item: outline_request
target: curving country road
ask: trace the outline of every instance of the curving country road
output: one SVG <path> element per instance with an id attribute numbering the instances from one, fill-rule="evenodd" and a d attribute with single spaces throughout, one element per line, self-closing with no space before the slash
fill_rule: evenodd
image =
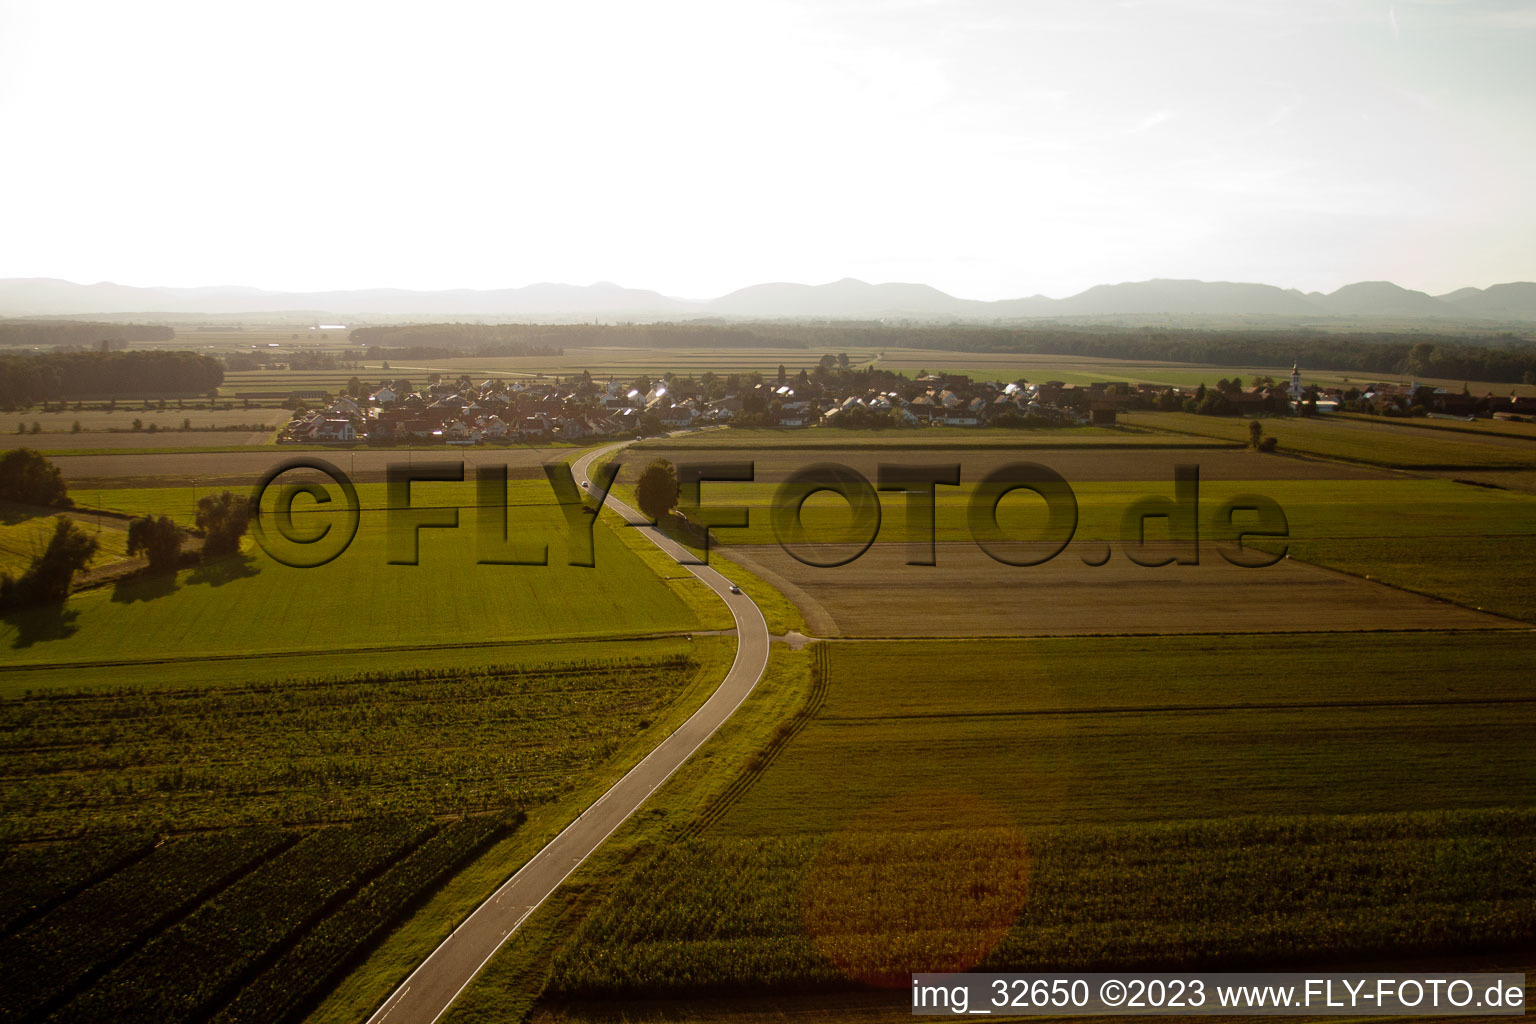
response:
<path id="1" fill-rule="evenodd" d="M 689 718 L 540 851 L 453 931 L 368 1020 L 370 1024 L 430 1024 L 441 1016 L 507 938 L 619 826 L 725 722 L 756 685 L 767 665 L 770 638 L 762 611 L 744 594 L 732 594 L 730 581 L 710 567 L 692 564 L 693 555 L 649 524 L 644 516 L 610 496 L 605 504 L 715 591 L 725 602 L 735 619 L 738 641 L 734 662 L 722 683 L 703 705 Z M 578 481 L 589 480 L 588 469 L 593 460 L 624 446 L 616 443 L 587 453 L 573 463 L 572 471 Z"/>

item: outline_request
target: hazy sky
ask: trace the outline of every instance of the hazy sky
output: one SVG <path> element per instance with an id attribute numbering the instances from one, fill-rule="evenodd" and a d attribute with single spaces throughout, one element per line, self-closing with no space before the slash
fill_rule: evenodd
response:
<path id="1" fill-rule="evenodd" d="M 1261 281 L 1311 290 L 1382 278 L 1434 292 L 1536 276 L 1536 3 L 1492 0 L 1192 0 L 927 2 L 923 0 L 648 0 L 467 3 L 0 0 L 0 274 L 151 285 L 245 284 L 278 289 L 490 287 L 603 280 L 701 298 L 765 280 L 923 281 L 967 298 L 1066 295 L 1096 283 L 1166 277 Z"/>

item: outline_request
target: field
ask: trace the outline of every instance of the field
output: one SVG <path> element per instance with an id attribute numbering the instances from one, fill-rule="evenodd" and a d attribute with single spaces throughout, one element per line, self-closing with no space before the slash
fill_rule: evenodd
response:
<path id="1" fill-rule="evenodd" d="M 511 480 L 544 480 L 542 464 L 567 460 L 577 449 L 563 445 L 525 446 L 491 449 L 463 449 L 435 446 L 427 450 L 403 448 L 380 449 L 303 446 L 246 447 L 224 444 L 217 451 L 179 450 L 75 453 L 51 457 L 80 502 L 96 505 L 96 488 L 159 490 L 184 486 L 189 497 L 193 486 L 251 486 L 275 466 L 296 458 L 317 458 L 332 464 L 355 481 L 383 481 L 388 466 L 447 461 L 467 463 L 466 479 L 472 480 L 475 465 L 506 466 Z"/>
<path id="2" fill-rule="evenodd" d="M 1531 632 L 1482 636 L 1475 647 L 1454 634 L 1383 634 L 887 642 L 831 644 L 828 693 L 816 716 L 712 831 L 742 837 L 802 832 L 983 825 L 991 814 L 1022 825 L 1110 823 L 1274 814 L 1335 814 L 1489 806 L 1522 801 L 1536 783 L 1536 757 L 1515 739 L 1536 716 L 1536 690 L 1520 670 L 1536 651 Z M 882 820 L 867 812 L 928 791 L 937 793 L 927 810 Z M 841 785 L 829 790 L 816 782 L 835 769 Z"/>
<path id="3" fill-rule="evenodd" d="M 911 375 L 920 371 L 956 373 L 979 379 L 1012 381 L 1020 378 L 1036 383 L 1053 380 L 1082 385 L 1100 381 L 1180 387 L 1214 386 L 1220 379 L 1237 377 L 1248 383 L 1266 375 L 1280 382 L 1290 380 L 1290 366 L 1222 366 L 1061 355 L 1022 355 L 924 350 L 886 349 L 876 366 Z M 1536 386 L 1463 380 L 1419 378 L 1398 374 L 1367 375 L 1362 371 L 1315 370 L 1302 366 L 1304 385 L 1359 387 L 1373 383 L 1419 383 L 1460 391 L 1464 384 L 1475 394 L 1536 394 Z"/>
<path id="4" fill-rule="evenodd" d="M 532 807 L 561 795 L 573 777 L 614 754 L 618 739 L 649 726 L 698 666 L 680 654 L 662 661 L 577 663 L 558 666 L 492 666 L 476 672 L 422 671 L 180 689 L 55 690 L 0 702 L 1 755 L 8 782 L 0 801 L 0 842 L 65 837 L 81 833 L 213 829 L 256 821 L 327 822 L 401 813 L 460 814 Z"/>
<path id="5" fill-rule="evenodd" d="M 654 376 L 669 372 L 696 376 L 706 372 L 775 375 L 781 363 L 792 374 L 813 369 L 824 352 L 813 348 L 647 348 L 615 346 L 611 347 L 567 347 L 561 355 L 540 357 L 454 358 L 426 361 L 392 361 L 387 372 L 378 360 L 359 360 L 362 369 L 326 371 L 239 371 L 227 373 L 220 397 L 230 398 L 240 393 L 320 388 L 336 391 L 354 374 L 364 379 L 467 373 L 475 377 L 564 376 L 587 371 L 600 378 Z M 1065 355 L 1017 355 L 854 345 L 838 347 L 855 367 L 870 365 L 914 377 L 921 372 L 964 374 L 975 379 L 1042 382 L 1052 380 L 1076 384 L 1109 381 L 1191 387 L 1237 376 L 1248 381 L 1267 375 L 1277 380 L 1289 379 L 1290 366 L 1252 367 L 1206 366 L 1165 362 L 1141 362 Z M 1357 372 L 1302 370 L 1305 384 L 1355 386 L 1378 382 L 1407 383 L 1413 378 L 1397 374 L 1367 375 Z M 1536 394 L 1536 387 L 1489 382 L 1420 378 L 1420 382 L 1459 391 L 1465 383 L 1475 394 Z M 339 342 L 324 345 L 305 337 L 297 344 L 283 338 L 275 359 L 292 350 L 328 349 L 350 359 L 358 355 Z M 191 340 L 192 336 L 178 331 L 178 344 Z"/>
<path id="6" fill-rule="evenodd" d="M 1529 495 L 1392 470 L 1390 462 L 1441 465 L 1447 443 L 1465 463 L 1499 466 L 1524 440 L 1338 422 L 1292 440 L 1315 450 L 1355 442 L 1367 457 L 1352 462 L 1238 451 L 1247 433 L 1204 437 L 1226 449 L 1182 448 L 1193 436 L 1147 431 L 975 435 L 977 444 L 951 448 L 939 431 L 860 435 L 717 431 L 647 442 L 626 456 L 622 487 L 655 455 L 681 462 L 753 461 L 756 483 L 705 483 L 705 506 L 750 508 L 749 528 L 716 530 L 722 551 L 794 600 L 816 635 L 871 637 L 826 643 L 800 712 L 764 734 L 729 786 L 618 875 L 589 879 L 561 912 L 551 968 L 536 969 L 533 947 L 508 952 L 450 1016 L 456 1024 L 499 1019 L 509 1006 L 540 1024 L 626 1020 L 887 1019 L 903 1012 L 900 995 L 879 990 L 917 969 L 1062 969 L 1422 962 L 1479 965 L 1535 942 L 1535 762 L 1519 739 L 1535 724 L 1529 667 L 1536 662 L 1536 509 Z M 934 567 L 906 564 L 929 550 L 901 495 L 884 492 L 873 546 L 845 567 L 805 565 L 780 549 L 769 513 L 779 484 L 796 469 L 832 460 L 875 480 L 880 463 L 961 464 L 962 486 L 937 488 Z M 986 557 L 973 542 L 967 508 L 979 477 L 1018 460 L 1046 464 L 1069 482 L 1078 509 L 1074 541 L 1046 565 L 1007 566 Z M 1122 515 L 1141 496 L 1175 497 L 1174 466 L 1199 464 L 1199 565 L 1132 565 Z M 1216 508 L 1243 493 L 1269 496 L 1285 510 L 1290 558 L 1265 568 L 1232 568 L 1220 555 Z M 811 540 L 844 536 L 852 519 L 843 500 L 822 493 L 805 502 L 802 519 Z M 1018 493 L 998 505 L 998 523 L 1008 537 L 1039 537 L 1043 503 Z M 1155 521 L 1147 554 L 1169 553 L 1180 536 Z M 824 559 L 859 552 L 862 542 L 798 549 Z M 1250 537 L 1250 546 L 1275 553 L 1282 542 Z"/>
<path id="7" fill-rule="evenodd" d="M 914 966 L 940 971 L 982 970 L 1027 971 L 1248 969 L 1256 959 L 1414 957 L 1484 945 L 1525 942 L 1536 932 L 1536 879 L 1529 868 L 1536 849 L 1536 814 L 1529 810 L 1252 819 L 1156 826 L 968 830 L 752 840 L 696 839 L 664 851 L 590 918 L 555 966 L 545 1000 L 556 1012 L 566 1001 L 662 997 L 747 996 L 736 1008 L 806 990 L 886 989 L 882 1003 L 895 1015 Z"/>
<path id="8" fill-rule="evenodd" d="M 1506 635 L 1473 649 L 1444 634 L 1375 634 L 1332 638 L 1252 637 L 831 644 L 823 663 L 826 687 L 809 720 L 699 838 L 666 848 L 614 890 L 560 954 L 546 992 L 546 1012 L 559 1019 L 567 1002 L 617 997 L 748 993 L 900 982 L 911 969 L 1165 968 L 1433 954 L 1527 942 L 1536 936 L 1533 811 L 1526 805 L 1536 779 L 1536 761 L 1515 738 L 1531 725 L 1530 634 Z"/>
<path id="9" fill-rule="evenodd" d="M 661 451 L 682 453 L 717 450 L 742 453 L 804 450 L 863 451 L 913 448 L 930 451 L 1065 448 L 1105 449 L 1130 448 L 1214 449 L 1232 447 L 1228 442 L 1158 433 L 1129 431 L 1098 427 L 1072 427 L 1028 429 L 921 427 L 862 431 L 823 427 L 799 428 L 720 428 L 646 440 L 633 447 L 635 452 Z"/>
<path id="10" fill-rule="evenodd" d="M 0 1019 L 273 1021 L 303 1014 L 454 876 L 490 857 L 490 886 L 536 847 L 544 833 L 622 771 L 697 704 L 729 658 L 729 644 L 702 640 L 642 659 L 491 666 L 479 671 L 420 671 L 148 689 L 123 686 L 35 693 L 0 700 L 0 771 L 8 779 L 0 851 L 0 970 L 8 995 Z M 531 836 L 516 827 L 530 813 L 540 821 Z"/>
<path id="11" fill-rule="evenodd" d="M 275 430 L 291 418 L 290 411 L 270 405 L 246 407 L 241 403 L 233 403 L 233 407 L 209 409 L 206 401 L 172 400 L 164 403 L 143 401 L 124 401 L 110 409 L 98 403 L 79 409 L 45 412 L 35 409 L 11 413 L 17 427 L 24 426 L 27 432 L 8 430 L 4 436 L 8 446 L 42 446 L 29 440 L 33 424 L 38 424 L 43 436 L 74 435 L 75 441 L 84 441 L 77 434 L 94 435 L 98 434 L 129 435 L 148 432 L 149 425 L 156 424 L 158 433 L 182 434 L 184 421 L 191 421 L 191 431 L 221 433 L 231 431 L 236 438 L 246 428 Z M 105 440 L 91 436 L 92 441 L 105 445 Z M 134 429 L 134 421 L 140 421 L 141 429 Z M 80 432 L 73 429 L 78 423 Z"/>
<path id="12" fill-rule="evenodd" d="M 1511 626 L 1480 611 L 1536 622 L 1536 499 L 1527 494 L 1400 474 L 1362 465 L 1289 458 L 1244 451 L 1046 448 L 1024 453 L 986 449 L 950 454 L 915 445 L 901 449 L 822 448 L 768 451 L 753 460 L 756 483 L 708 482 L 701 489 L 704 506 L 749 508 L 749 527 L 716 530 L 724 552 L 794 600 L 817 635 L 887 636 L 1328 630 Z M 860 556 L 860 543 L 837 543 L 850 535 L 852 516 L 844 499 L 824 492 L 804 502 L 801 517 L 807 542 L 794 550 L 814 561 L 856 560 L 840 566 L 810 565 L 783 550 L 770 511 L 780 481 L 799 470 L 827 460 L 849 466 L 874 482 L 880 463 L 960 464 L 961 486 L 936 488 L 931 566 L 906 563 L 929 558 L 926 523 L 911 526 L 902 494 L 880 493 L 881 514 L 873 545 Z M 974 542 L 969 510 L 977 479 L 1017 460 L 1039 463 L 1059 473 L 1072 490 L 1077 516 L 1071 544 L 1043 565 L 1007 565 L 987 556 Z M 1199 565 L 1148 566 L 1131 563 L 1124 514 L 1142 496 L 1174 497 L 1173 473 L 1180 463 L 1199 466 Z M 1216 515 L 1223 503 L 1251 493 L 1268 497 L 1285 513 L 1287 542 L 1250 538 L 1248 545 L 1291 558 L 1260 568 L 1235 568 L 1219 553 L 1225 530 Z M 1042 537 L 1044 503 L 1028 492 L 1015 492 L 996 507 L 1003 534 L 1023 540 Z M 683 463 L 731 458 L 659 442 L 625 461 L 620 481 L 631 481 L 655 453 Z M 1168 538 L 1166 521 L 1152 520 L 1147 539 Z M 1050 546 L 1036 543 L 1020 561 L 1046 556 Z"/>
<path id="13" fill-rule="evenodd" d="M 1281 450 L 1405 469 L 1526 469 L 1536 466 L 1536 441 L 1496 436 L 1461 437 L 1446 431 L 1436 432 L 1399 426 L 1389 419 L 1368 422 L 1358 418 L 1321 418 L 1269 419 L 1263 421 L 1265 434 L 1276 437 Z M 1247 441 L 1249 420 L 1181 413 L 1132 413 L 1121 418 L 1129 426 L 1171 431 L 1233 441 Z"/>
<path id="14" fill-rule="evenodd" d="M 646 441 L 622 455 L 621 498 L 649 460 L 754 463 L 755 483 L 707 482 L 704 505 L 748 507 L 751 526 L 716 531 L 722 570 L 761 604 L 772 629 L 832 638 L 798 651 L 776 642 L 767 676 L 731 721 L 529 919 L 444 1019 L 454 1022 L 749 1018 L 772 1000 L 816 996 L 782 1015 L 853 1020 L 901 1001 L 883 988 L 914 968 L 1112 968 L 1364 963 L 1517 954 L 1536 945 L 1536 758 L 1526 740 L 1536 722 L 1536 496 L 1455 481 L 1536 474 L 1536 445 L 1517 424 L 1265 419 L 1279 454 L 1246 451 L 1247 421 L 1135 413 L 1111 430 L 708 430 Z M 596 569 L 566 564 L 579 548 L 540 469 L 573 448 L 291 451 L 234 430 L 115 432 L 117 422 L 180 415 L 216 429 L 280 409 L 71 411 L 14 442 L 54 449 L 79 504 L 191 522 L 197 498 L 224 486 L 241 491 L 282 459 L 318 453 L 359 483 L 359 535 L 340 557 L 313 570 L 287 567 L 249 538 L 239 556 L 162 579 L 130 579 L 0 620 L 0 1019 L 351 1023 L 366 1018 L 462 917 L 705 698 L 732 659 L 729 616 L 703 586 L 606 514 L 594 526 Z M 872 545 L 843 567 L 812 566 L 784 552 L 770 514 L 784 479 L 816 462 L 841 462 L 874 481 L 882 464 L 960 465 L 962 485 L 937 487 L 932 542 L 902 494 L 882 491 Z M 773 372 L 815 365 L 815 350 L 570 349 L 561 357 L 228 374 L 224 398 L 390 377 Z M 1042 565 L 1004 565 L 977 546 L 971 504 L 983 476 L 1019 461 L 1047 466 L 1067 481 L 1076 507 L 1071 543 Z M 1197 383 L 1254 370 L 866 349 L 853 362 L 1012 378 Z M 1177 466 L 1200 469 L 1198 565 L 1136 565 L 1182 551 L 1183 531 L 1154 516 L 1142 547 L 1122 517 L 1139 498 L 1174 498 Z M 1219 506 L 1258 494 L 1284 509 L 1287 538 L 1248 538 L 1248 554 L 1290 555 L 1264 567 L 1233 567 Z M 386 466 L 464 460 L 467 481 L 414 485 L 412 506 L 460 523 L 411 535 L 381 483 Z M 1043 501 L 1016 491 L 997 504 L 995 550 L 1026 562 L 1042 552 Z M 846 503 L 824 492 L 804 503 L 805 556 L 857 553 Z M 341 349 L 340 338 L 199 332 L 206 348 Z M 472 480 L 480 465 L 508 467 L 508 548 Z M 21 566 L 43 526 L 18 516 L 0 527 L 0 554 Z M 297 532 L 345 522 L 300 500 Z M 481 564 L 530 557 L 547 545 L 549 565 Z"/>
<path id="15" fill-rule="evenodd" d="M 33 558 L 44 550 L 55 529 L 55 517 L 35 507 L 0 502 L 0 572 L 18 576 L 25 571 Z M 126 524 L 118 520 L 82 515 L 78 519 L 81 525 L 97 543 L 97 550 L 87 567 L 94 568 L 126 557 Z"/>
<path id="16" fill-rule="evenodd" d="M 595 530 L 595 568 L 568 565 L 567 528 L 546 482 L 509 484 L 511 538 L 549 546 L 549 565 L 478 564 L 481 557 L 509 557 L 479 545 L 474 510 L 464 510 L 461 529 L 421 531 L 419 565 L 389 565 L 389 512 L 383 510 L 383 486 L 364 484 L 358 534 L 345 554 L 318 568 L 296 569 L 276 562 L 252 545 L 239 556 L 163 578 L 138 578 L 76 596 L 65 607 L 11 611 L 0 626 L 0 664 L 124 662 L 309 651 L 327 652 L 529 639 L 623 635 L 692 630 L 699 621 L 683 597 L 656 576 L 610 529 Z M 102 504 L 135 513 L 169 513 L 187 520 L 194 506 L 190 489 L 162 488 L 100 495 Z M 418 505 L 473 503 L 474 483 L 415 487 Z M 87 491 L 80 498 L 94 504 L 97 496 Z"/>

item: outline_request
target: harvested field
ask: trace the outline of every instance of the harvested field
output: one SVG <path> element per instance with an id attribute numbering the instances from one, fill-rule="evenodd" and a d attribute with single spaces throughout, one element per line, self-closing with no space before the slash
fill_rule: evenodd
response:
<path id="1" fill-rule="evenodd" d="M 203 448 L 261 445 L 270 445 L 275 435 L 275 431 L 194 430 L 186 431 L 163 426 L 158 431 L 115 431 L 45 432 L 38 434 L 20 434 L 0 435 L 0 448 L 32 448 L 46 453 L 95 450 L 116 451 L 136 449 Z"/>
<path id="2" fill-rule="evenodd" d="M 542 463 L 564 460 L 574 449 L 569 447 L 478 449 L 443 448 L 430 450 L 346 449 L 316 451 L 275 447 L 249 451 L 57 456 L 53 458 L 71 487 L 195 480 L 204 485 L 251 485 L 274 466 L 296 457 L 317 458 L 330 462 L 358 482 L 383 480 L 386 467 L 397 464 L 415 465 L 429 462 L 466 461 L 466 479 L 472 479 L 475 465 L 507 465 L 510 479 L 543 479 Z M 220 435 L 227 445 L 232 435 Z M 119 438 L 135 435 L 104 435 Z"/>
<path id="3" fill-rule="evenodd" d="M 887 451 L 908 448 L 921 451 L 935 451 L 987 449 L 1107 447 L 1231 448 L 1237 443 L 1215 438 L 1103 427 L 1069 427 L 1033 429 L 926 427 L 877 430 L 858 430 L 827 427 L 800 428 L 704 428 L 648 439 L 636 445 L 636 450 L 671 449 L 694 451 L 718 450 L 738 452 L 811 449 L 818 451 L 834 449 Z"/>
<path id="4" fill-rule="evenodd" d="M 1172 482 L 1175 465 L 1198 464 L 1202 481 L 1383 479 L 1396 474 L 1370 467 L 1301 459 L 1228 448 L 1181 448 L 1177 446 L 1078 447 L 1043 444 L 1022 449 L 986 447 L 938 451 L 918 445 L 875 449 L 853 445 L 805 450 L 764 450 L 702 451 L 679 447 L 648 446 L 623 453 L 621 483 L 631 483 L 651 460 L 664 457 L 675 464 L 752 461 L 757 482 L 774 483 L 815 463 L 834 462 L 854 468 L 874 483 L 880 463 L 919 465 L 960 465 L 962 484 L 973 483 L 999 467 L 1018 462 L 1036 462 L 1057 472 L 1069 482 L 1145 480 Z M 710 495 L 724 484 L 706 485 L 706 501 L 716 501 Z"/>
<path id="5" fill-rule="evenodd" d="M 1226 563 L 1210 545 L 1202 545 L 1200 565 L 1144 567 L 1117 556 L 1102 566 L 1084 565 L 1083 557 L 1097 557 L 1090 544 L 1075 544 L 1043 566 L 1018 567 L 999 564 L 971 543 L 938 543 L 936 566 L 908 566 L 905 545 L 876 545 L 853 563 L 835 568 L 808 567 L 773 545 L 731 547 L 729 556 L 778 587 L 794 600 L 817 635 L 868 636 L 1029 636 L 1141 633 L 1245 633 L 1392 629 L 1517 628 L 1523 624 L 1290 560 L 1262 568 L 1239 568 Z"/>
<path id="6" fill-rule="evenodd" d="M 243 403 L 234 403 L 234 407 L 209 409 L 204 402 L 184 402 L 179 407 L 174 400 L 161 409 L 158 402 L 121 401 L 113 410 L 98 404 L 88 408 L 44 412 L 34 409 L 11 412 L 8 419 L 0 419 L 0 428 L 23 424 L 30 430 L 32 423 L 38 423 L 43 433 L 69 433 L 78 422 L 82 432 L 131 432 L 134 420 L 139 420 L 145 428 L 154 422 L 161 431 L 179 429 L 184 420 L 190 420 L 194 430 L 217 430 L 244 425 L 263 425 L 280 426 L 293 416 L 291 411 L 272 404 L 247 406 Z"/>
<path id="7" fill-rule="evenodd" d="M 1425 469 L 1467 468 L 1472 469 L 1531 468 L 1536 465 L 1536 442 L 1495 435 L 1476 435 L 1398 426 L 1389 418 L 1321 418 L 1262 419 L 1264 433 L 1276 437 L 1281 450 L 1398 468 Z M 1123 416 L 1124 422 L 1133 426 L 1245 442 L 1252 421 L 1233 417 L 1217 417 L 1175 412 L 1140 412 Z"/>

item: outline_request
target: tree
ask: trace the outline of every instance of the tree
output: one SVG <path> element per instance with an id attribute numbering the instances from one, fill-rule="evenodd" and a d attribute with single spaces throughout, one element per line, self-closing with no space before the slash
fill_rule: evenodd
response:
<path id="1" fill-rule="evenodd" d="M 74 503 L 67 497 L 67 488 L 57 467 L 37 451 L 26 448 L 16 448 L 0 454 L 0 499 L 26 504 L 68 507 Z"/>
<path id="2" fill-rule="evenodd" d="M 170 518 L 164 516 L 156 517 L 147 516 L 132 521 L 128 533 L 128 552 L 130 556 L 144 553 L 148 559 L 151 572 L 157 573 L 174 571 L 179 563 L 182 535 L 180 530 Z"/>
<path id="3" fill-rule="evenodd" d="M 1249 446 L 1256 450 L 1259 448 L 1263 435 L 1263 426 L 1257 419 L 1249 422 Z"/>
<path id="4" fill-rule="evenodd" d="M 11 606 L 61 602 L 68 596 L 74 574 L 86 565 L 97 549 L 97 542 L 67 518 L 60 515 L 56 520 L 55 530 L 45 550 L 33 558 L 26 572 L 18 579 L 0 575 L 0 605 Z"/>
<path id="5" fill-rule="evenodd" d="M 205 533 L 203 552 L 204 559 L 216 558 L 239 551 L 240 541 L 248 527 L 250 515 L 249 501 L 248 497 L 225 491 L 215 495 L 209 495 L 199 499 L 196 523 Z"/>
<path id="6" fill-rule="evenodd" d="M 659 459 L 652 462 L 641 474 L 636 485 L 636 499 L 642 512 L 658 524 L 663 522 L 673 508 L 677 505 L 679 490 L 675 467 L 667 460 Z"/>
<path id="7" fill-rule="evenodd" d="M 1199 401 L 1195 411 L 1202 415 L 1238 415 L 1240 410 L 1221 392 L 1217 390 L 1211 390 Z"/>

